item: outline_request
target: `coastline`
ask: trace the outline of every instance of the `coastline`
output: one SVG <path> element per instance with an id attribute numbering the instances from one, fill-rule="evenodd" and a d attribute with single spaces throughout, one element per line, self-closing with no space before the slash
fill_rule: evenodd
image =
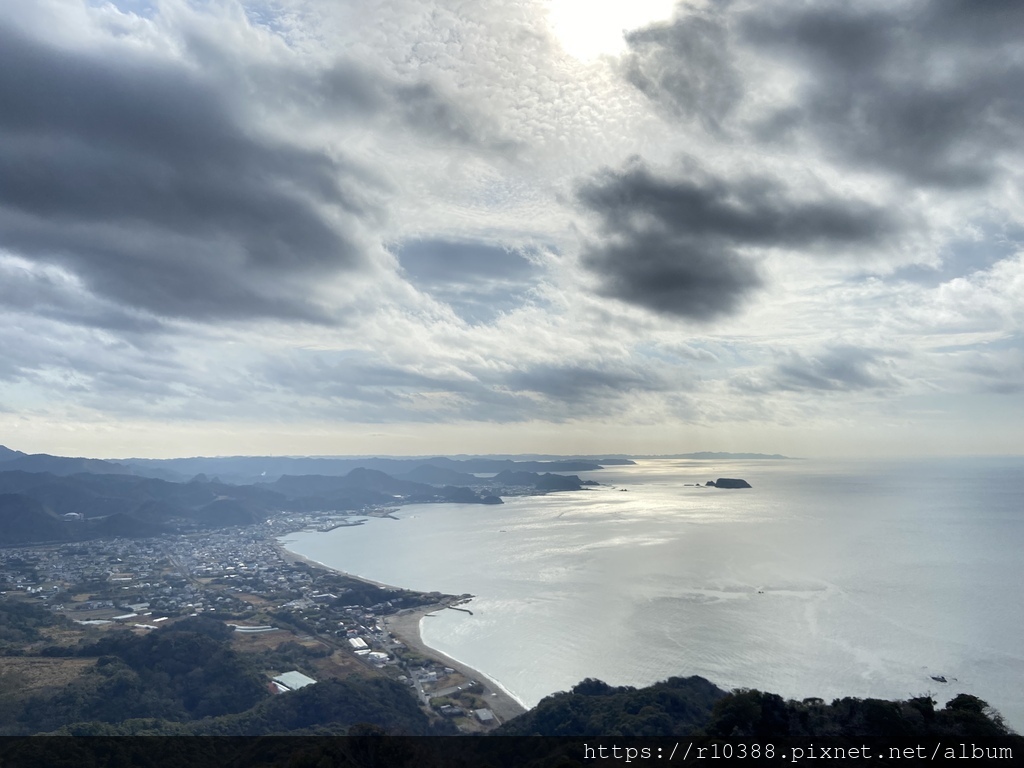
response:
<path id="1" fill-rule="evenodd" d="M 486 690 L 483 697 L 499 721 L 503 723 L 528 710 L 498 683 L 482 672 L 424 643 L 420 630 L 420 623 L 424 617 L 448 608 L 446 602 L 404 610 L 381 618 L 386 629 L 413 651 L 459 671 L 466 677 L 482 684 Z M 375 581 L 340 570 L 298 554 L 288 549 L 279 541 L 275 540 L 275 546 L 281 557 L 288 563 L 301 562 L 311 567 L 335 572 L 356 580 L 386 589 L 402 589 L 395 586 Z"/>
<path id="2" fill-rule="evenodd" d="M 385 627 L 411 649 L 457 670 L 467 677 L 481 683 L 486 690 L 483 697 L 500 722 L 505 722 L 528 710 L 508 692 L 484 673 L 425 644 L 420 631 L 420 623 L 423 618 L 448 607 L 442 603 L 437 605 L 405 610 L 382 618 Z"/>

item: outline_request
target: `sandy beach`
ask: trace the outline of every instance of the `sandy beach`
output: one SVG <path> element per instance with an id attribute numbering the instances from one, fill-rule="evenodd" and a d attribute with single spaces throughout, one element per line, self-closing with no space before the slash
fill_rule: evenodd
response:
<path id="1" fill-rule="evenodd" d="M 423 642 L 420 630 L 420 621 L 427 615 L 447 608 L 446 604 L 437 604 L 414 609 L 407 609 L 382 618 L 385 628 L 410 649 L 458 671 L 468 678 L 478 681 L 486 688 L 483 697 L 499 721 L 504 722 L 526 711 L 524 707 L 485 674 L 428 646 Z M 287 562 L 301 562 L 313 567 L 333 571 L 354 579 L 388 589 L 401 588 L 363 578 L 325 565 L 292 552 L 278 543 L 277 548 L 282 558 Z"/>
<path id="2" fill-rule="evenodd" d="M 438 610 L 443 610 L 447 607 L 441 604 L 417 609 L 406 610 L 383 618 L 384 625 L 394 636 L 402 641 L 407 647 L 458 671 L 468 678 L 480 682 L 486 689 L 482 697 L 488 702 L 488 706 L 500 721 L 504 722 L 526 711 L 523 706 L 483 673 L 424 644 L 420 632 L 420 622 L 425 616 Z"/>

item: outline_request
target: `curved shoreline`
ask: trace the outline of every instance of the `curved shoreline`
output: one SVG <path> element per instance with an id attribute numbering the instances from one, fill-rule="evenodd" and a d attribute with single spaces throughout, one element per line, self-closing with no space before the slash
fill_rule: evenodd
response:
<path id="1" fill-rule="evenodd" d="M 386 628 L 410 648 L 460 671 L 466 677 L 480 682 L 487 690 L 485 697 L 490 708 L 502 723 L 527 711 L 525 706 L 497 681 L 467 664 L 428 645 L 423 641 L 420 625 L 424 618 L 448 606 L 439 604 L 415 609 L 407 609 L 382 618 Z"/>
<path id="2" fill-rule="evenodd" d="M 447 608 L 447 604 L 439 603 L 433 605 L 403 610 L 381 618 L 386 628 L 409 648 L 459 671 L 469 679 L 473 679 L 484 685 L 489 706 L 500 722 L 504 722 L 527 711 L 526 707 L 497 681 L 476 669 L 428 645 L 423 641 L 420 624 L 425 617 Z M 301 562 L 312 567 L 331 571 L 384 589 L 405 589 L 362 577 L 308 558 L 289 549 L 279 540 L 275 540 L 277 550 L 286 562 Z"/>

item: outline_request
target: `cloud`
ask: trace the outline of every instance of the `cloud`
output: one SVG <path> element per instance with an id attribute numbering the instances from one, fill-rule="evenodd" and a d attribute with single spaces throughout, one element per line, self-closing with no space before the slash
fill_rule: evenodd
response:
<path id="1" fill-rule="evenodd" d="M 778 366 L 775 379 L 781 389 L 842 391 L 889 388 L 894 387 L 895 381 L 891 374 L 884 370 L 885 362 L 876 351 L 852 347 L 835 347 L 817 356 L 810 358 L 795 354 L 791 360 Z"/>
<path id="2" fill-rule="evenodd" d="M 657 175 L 638 160 L 620 171 L 606 170 L 579 185 L 576 198 L 585 209 L 599 216 L 601 240 L 585 245 L 582 262 L 599 277 L 601 293 L 668 315 L 703 321 L 738 312 L 744 300 L 763 282 L 755 255 L 771 248 L 800 249 L 824 254 L 836 246 L 872 245 L 896 229 L 896 221 L 886 212 L 860 201 L 826 197 L 802 201 L 780 181 L 764 177 L 740 176 L 733 178 L 713 175 L 691 165 L 686 175 Z"/>
<path id="3" fill-rule="evenodd" d="M 741 75 L 735 65 L 728 32 L 719 14 L 693 12 L 670 23 L 663 23 L 628 33 L 625 38 L 631 53 L 620 64 L 622 75 L 654 101 L 666 107 L 673 116 L 700 123 L 707 129 L 717 131 L 743 96 L 744 86 Z"/>
<path id="4" fill-rule="evenodd" d="M 760 439 L 766 452 L 810 453 L 783 442 L 800 430 L 852 423 L 875 435 L 899 413 L 926 432 L 956 413 L 1016 441 L 1006 407 L 1020 380 L 1022 180 L 1021 6 L 1017 2 L 900 1 L 852 5 L 837 0 L 680 3 L 673 20 L 627 33 L 626 56 L 581 62 L 564 54 L 548 27 L 545 1 L 455 6 L 417 0 L 225 2 L 48 0 L 0 8 L 0 400 L 41 436 L 177 424 L 184 453 L 188 430 L 224 435 L 265 423 L 352 439 L 331 443 L 358 452 L 353 422 L 405 423 L 398 431 L 424 447 L 456 422 L 482 446 L 548 421 L 547 435 L 622 435 L 605 424 L 644 424 L 667 447 L 697 434 L 725 441 L 729 423 Z"/>
<path id="5" fill-rule="evenodd" d="M 0 26 L 0 43 L 8 63 L 0 72 L 0 99 L 7 105 L 0 116 L 0 228 L 2 245 L 27 257 L 58 264 L 79 277 L 88 289 L 124 304 L 167 316 L 210 317 L 269 315 L 314 319 L 322 312 L 285 287 L 295 278 L 358 266 L 362 258 L 356 238 L 331 222 L 332 216 L 360 216 L 367 206 L 339 182 L 348 174 L 343 161 L 250 134 L 232 113 L 227 98 L 187 67 L 123 50 L 121 60 L 85 51 L 62 50 Z"/>
<path id="6" fill-rule="evenodd" d="M 1016 395 L 1024 392 L 1024 337 L 1018 336 L 1003 343 L 968 351 L 966 355 L 967 360 L 960 363 L 960 369 L 969 376 L 977 377 L 971 389 L 1003 395 Z"/>
<path id="7" fill-rule="evenodd" d="M 1024 64 L 1019 54 L 1019 35 L 1008 32 L 1024 25 L 1022 7 L 1013 3 L 970 4 L 943 2 L 882 5 L 864 8 L 842 4 L 759 6 L 739 23 L 743 40 L 779 66 L 794 66 L 801 74 L 793 102 L 765 120 L 797 134 L 805 134 L 836 160 L 897 176 L 914 185 L 957 188 L 982 186 L 1002 174 L 1001 155 L 1020 153 L 1024 100 L 1019 84 L 1024 77 Z"/>
<path id="8" fill-rule="evenodd" d="M 701 9 L 679 7 L 674 20 L 627 34 L 630 54 L 623 62 L 622 74 L 667 113 L 681 121 L 696 124 L 734 144 L 761 144 L 765 152 L 812 150 L 837 164 L 892 177 L 911 185 L 955 189 L 978 188 L 1003 175 L 1006 156 L 1020 157 L 1024 128 L 1024 99 L 1019 84 L 1024 77 L 1018 32 L 1024 25 L 1024 10 L 1015 2 L 971 3 L 953 0 L 856 5 L 836 2 L 814 3 L 781 0 L 747 5 L 724 3 Z"/>
<path id="9" fill-rule="evenodd" d="M 891 390 L 899 387 L 899 381 L 893 372 L 893 353 L 850 345 L 840 344 L 830 346 L 815 353 L 788 352 L 784 359 L 761 376 L 744 375 L 736 378 L 736 385 L 740 390 L 756 394 L 776 393 L 780 391 L 797 392 L 855 392 L 873 390 Z"/>
<path id="10" fill-rule="evenodd" d="M 39 263 L 58 266 L 103 300 L 157 316 L 196 319 L 270 318 L 336 323 L 338 297 L 325 295 L 323 285 L 345 274 L 372 271 L 393 182 L 333 142 L 310 141 L 300 132 L 283 131 L 275 114 L 304 113 L 307 131 L 332 126 L 335 137 L 366 131 L 360 120 L 383 132 L 466 146 L 509 146 L 487 130 L 487 121 L 472 118 L 429 83 L 399 80 L 340 58 L 319 67 L 279 52 L 256 58 L 207 38 L 181 21 L 179 56 L 124 41 L 70 44 L 0 23 L 0 43 L 5 59 L 0 78 L 0 247 Z M 232 32 L 259 37 L 242 18 Z"/>
<path id="11" fill-rule="evenodd" d="M 134 336 L 161 332 L 167 330 L 167 324 L 149 314 L 135 311 L 97 297 L 86 290 L 75 276 L 54 265 L 39 264 L 20 258 L 0 254 L 0 305 L 6 313 L 34 314 L 68 324 L 98 328 Z"/>
<path id="12" fill-rule="evenodd" d="M 538 418 L 558 422 L 575 418 L 622 415 L 623 396 L 664 392 L 669 388 L 663 375 L 652 368 L 623 361 L 529 360 L 493 365 L 469 356 L 456 361 L 393 362 L 384 354 L 355 350 L 340 353 L 293 351 L 268 356 L 248 371 L 248 378 L 277 393 L 274 397 L 282 407 L 327 418 L 345 418 L 368 422 L 408 421 L 413 422 L 476 421 L 493 423 L 529 421 Z"/>
<path id="13" fill-rule="evenodd" d="M 516 390 L 523 390 L 540 394 L 560 403 L 577 403 L 586 406 L 586 401 L 604 396 L 617 396 L 634 391 L 656 391 L 665 389 L 665 384 L 653 372 L 633 369 L 622 365 L 612 366 L 588 366 L 584 364 L 538 364 L 526 369 L 513 372 L 505 378 L 504 385 Z"/>
<path id="14" fill-rule="evenodd" d="M 500 313 L 510 311 L 527 301 L 530 290 L 539 276 L 540 268 L 520 252 L 495 245 L 439 240 L 416 240 L 402 244 L 396 251 L 402 269 L 409 281 L 419 289 L 448 304 L 464 319 L 471 322 L 491 321 Z"/>

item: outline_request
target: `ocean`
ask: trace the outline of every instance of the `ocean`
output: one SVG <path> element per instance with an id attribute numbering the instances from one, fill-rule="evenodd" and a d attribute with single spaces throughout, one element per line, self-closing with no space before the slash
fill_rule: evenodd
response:
<path id="1" fill-rule="evenodd" d="M 701 675 L 724 688 L 757 688 L 792 698 L 905 698 L 930 694 L 942 704 L 961 691 L 983 698 L 1018 732 L 1024 731 L 1024 457 L 871 462 L 649 460 L 579 475 L 603 484 L 593 490 L 507 498 L 502 506 L 444 504 L 403 506 L 395 516 L 328 532 L 298 531 L 281 539 L 288 549 L 329 566 L 371 580 L 417 590 L 474 595 L 469 614 L 448 610 L 422 620 L 425 643 L 484 672 L 527 707 L 590 676 L 615 685 L 643 686 L 671 676 Z M 717 477 L 744 477 L 753 488 L 729 491 L 702 486 Z"/>

